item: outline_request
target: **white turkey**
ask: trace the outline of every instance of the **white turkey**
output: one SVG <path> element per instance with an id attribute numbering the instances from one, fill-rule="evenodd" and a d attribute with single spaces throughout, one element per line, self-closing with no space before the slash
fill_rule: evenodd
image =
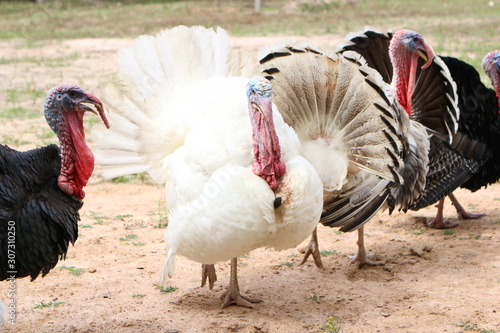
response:
<path id="1" fill-rule="evenodd" d="M 110 108 L 110 121 L 113 125 L 113 133 L 97 133 L 99 145 L 97 152 L 98 161 L 105 166 L 104 175 L 109 178 L 125 174 L 147 171 L 157 180 L 165 183 L 169 222 L 165 235 L 167 244 L 165 264 L 161 276 L 161 284 L 165 286 L 174 274 L 174 259 L 177 253 L 209 267 L 219 261 L 231 260 L 231 274 L 229 286 L 224 295 L 223 307 L 233 304 L 250 307 L 259 300 L 240 295 L 237 278 L 237 257 L 260 247 L 269 247 L 280 250 L 296 246 L 312 232 L 320 217 L 323 202 L 321 181 L 311 164 L 299 155 L 300 143 L 294 131 L 286 124 L 272 102 L 271 84 L 264 78 L 229 77 L 229 36 L 224 30 L 180 26 L 159 32 L 156 36 L 141 36 L 130 46 L 119 50 L 117 56 L 121 82 L 107 90 L 104 97 Z"/>
<path id="2" fill-rule="evenodd" d="M 428 161 L 429 139 L 430 133 L 447 140 L 456 129 L 456 93 L 445 67 L 435 60 L 433 52 L 420 35 L 410 31 L 401 31 L 393 41 L 394 55 L 398 64 L 396 73 L 399 87 L 390 87 L 381 80 L 372 83 L 372 94 L 376 96 L 383 90 L 392 98 L 393 109 L 402 124 L 403 145 L 401 171 L 404 181 L 392 182 L 380 178 L 378 174 L 370 170 L 371 164 L 360 170 L 354 166 L 360 161 L 354 153 L 367 148 L 358 140 L 350 140 L 351 131 L 339 131 L 338 120 L 331 113 L 318 111 L 326 117 L 317 117 L 318 110 L 331 109 L 330 102 L 315 102 L 322 99 L 318 88 L 303 91 L 308 97 L 300 99 L 291 99 L 287 97 L 298 93 L 288 86 L 288 82 L 311 80 L 309 67 L 317 67 L 308 60 L 314 58 L 314 51 L 301 49 L 293 45 L 283 48 L 276 47 L 267 55 L 263 54 L 261 62 L 274 87 L 275 101 L 286 122 L 296 130 L 303 145 L 303 154 L 317 169 L 327 190 L 324 195 L 324 210 L 321 221 L 325 226 L 340 227 L 341 232 L 358 230 L 358 252 L 351 262 L 359 262 L 359 266 L 383 264 L 383 262 L 369 260 L 364 244 L 363 226 L 379 209 L 389 207 L 391 211 L 396 207 L 405 211 L 419 196 L 425 185 Z M 371 66 L 370 57 L 365 63 L 364 52 L 369 51 L 369 45 L 358 42 L 361 37 L 357 36 L 340 50 L 339 55 L 355 64 L 364 75 L 368 75 L 367 64 Z M 322 267 L 316 234 L 313 234 L 302 263 L 312 254 L 317 267 Z M 345 184 L 341 182 L 337 188 L 328 185 L 328 176 L 336 175 L 340 164 L 348 167 Z M 340 106 L 349 107 L 344 101 L 356 103 L 359 99 L 355 91 L 349 91 Z M 375 118 L 373 113 L 359 113 L 357 120 L 368 124 Z M 418 83 L 422 82 L 433 84 L 433 93 L 424 92 Z M 382 146 L 383 140 L 379 137 L 371 137 L 371 144 L 376 143 Z M 342 85 L 350 81 L 340 76 L 339 81 Z M 291 65 L 298 62 L 294 58 L 304 58 L 300 65 Z M 305 110 L 306 118 L 298 110 Z M 388 73 L 382 73 L 384 80 Z M 305 103 L 301 101 L 314 101 Z"/>

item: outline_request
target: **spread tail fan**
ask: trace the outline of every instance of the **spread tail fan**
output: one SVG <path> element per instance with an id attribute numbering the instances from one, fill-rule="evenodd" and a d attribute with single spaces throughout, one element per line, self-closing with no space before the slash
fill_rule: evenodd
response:
<path id="1" fill-rule="evenodd" d="M 263 74 L 273 83 L 273 99 L 284 119 L 297 133 L 302 143 L 301 154 L 315 166 L 326 190 L 332 192 L 330 197 L 337 198 L 326 202 L 322 222 L 338 225 L 349 224 L 346 228 L 353 230 L 364 223 L 383 205 L 388 194 L 386 187 L 388 183 L 403 184 L 403 179 L 401 173 L 404 167 L 403 156 L 405 138 L 402 134 L 403 122 L 408 121 L 400 116 L 401 110 L 394 107 L 390 88 L 376 71 L 366 65 L 365 61 L 357 53 L 349 52 L 327 56 L 309 44 L 283 41 L 273 46 L 262 50 L 260 56 Z M 364 214 L 355 214 L 363 209 Z M 372 192 L 365 192 L 368 187 Z"/>
<path id="2" fill-rule="evenodd" d="M 118 84 L 106 87 L 104 100 L 110 110 L 109 121 L 113 124 L 112 129 L 104 132 L 97 129 L 92 134 L 97 146 L 96 161 L 103 166 L 103 176 L 109 178 L 147 171 L 158 182 L 164 181 L 160 175 L 161 164 L 164 158 L 181 146 L 186 134 L 198 117 L 194 114 L 188 114 L 182 108 L 169 105 L 170 98 L 176 94 L 177 89 L 204 79 L 227 76 L 229 71 L 228 60 L 230 52 L 229 35 L 222 29 L 208 29 L 201 27 L 192 27 L 179 26 L 172 29 L 159 32 L 156 36 L 141 36 L 135 40 L 134 44 L 117 51 L 117 62 L 119 66 Z M 240 71 L 247 67 L 242 65 Z"/>
<path id="3" fill-rule="evenodd" d="M 426 69 L 421 68 L 426 62 L 420 57 L 416 75 L 415 89 L 412 99 L 412 119 L 421 123 L 435 134 L 449 142 L 458 128 L 459 111 L 458 106 L 457 88 L 446 65 L 437 55 L 432 64 Z M 380 73 L 386 83 L 392 83 L 393 69 L 389 54 L 389 47 L 393 34 L 389 32 L 385 33 L 378 32 L 372 29 L 368 29 L 362 32 L 348 35 L 344 44 L 339 46 L 338 52 L 355 51 L 363 57 L 368 65 Z"/>

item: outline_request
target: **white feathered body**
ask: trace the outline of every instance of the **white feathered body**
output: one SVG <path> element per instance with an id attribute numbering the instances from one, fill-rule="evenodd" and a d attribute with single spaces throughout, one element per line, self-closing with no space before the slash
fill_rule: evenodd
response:
<path id="1" fill-rule="evenodd" d="M 300 144 L 296 135 L 283 121 L 278 111 L 274 112 L 274 121 L 280 142 L 283 161 L 288 168 L 277 191 L 272 191 L 267 182 L 253 173 L 251 166 L 253 161 L 252 132 L 248 113 L 245 89 L 248 79 L 242 78 L 220 78 L 206 81 L 198 90 L 189 89 L 198 96 L 186 104 L 207 110 L 215 109 L 205 121 L 192 128 L 186 136 L 183 146 L 163 161 L 164 174 L 168 175 L 166 186 L 167 205 L 170 209 L 169 226 L 166 234 L 169 250 L 176 251 L 192 260 L 207 264 L 229 259 L 263 246 L 284 249 L 297 245 L 313 230 L 321 212 L 321 182 L 311 165 L 299 155 Z M 273 204 L 276 197 L 282 197 L 283 204 L 275 210 Z M 215 96 L 208 90 L 207 86 L 224 93 Z M 224 103 L 217 102 L 220 97 Z"/>
<path id="2" fill-rule="evenodd" d="M 156 37 L 147 36 L 139 37 L 133 46 L 121 50 L 117 55 L 122 83 L 109 88 L 106 101 L 111 110 L 110 121 L 115 131 L 110 135 L 94 134 L 99 146 L 96 152 L 97 161 L 104 166 L 104 176 L 111 177 L 135 172 L 148 171 L 157 180 L 165 183 L 169 223 L 166 233 L 167 257 L 162 276 L 163 284 L 174 274 L 174 256 L 180 254 L 200 263 L 211 264 L 241 255 L 260 247 L 270 247 L 280 250 L 296 246 L 312 232 L 320 218 L 323 202 L 321 181 L 313 167 L 299 155 L 300 143 L 296 134 L 284 121 L 277 110 L 273 109 L 274 122 L 281 149 L 281 161 L 286 164 L 286 174 L 279 180 L 280 186 L 274 192 L 267 182 L 252 171 L 253 153 L 252 129 L 249 115 L 246 88 L 249 78 L 228 77 L 229 40 L 224 30 L 179 27 L 159 33 Z M 281 197 L 281 205 L 276 209 L 274 205 L 276 197 Z"/>

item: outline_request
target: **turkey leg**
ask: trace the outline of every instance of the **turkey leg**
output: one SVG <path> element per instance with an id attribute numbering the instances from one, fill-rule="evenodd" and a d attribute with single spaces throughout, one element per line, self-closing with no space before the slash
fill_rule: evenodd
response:
<path id="1" fill-rule="evenodd" d="M 235 304 L 241 306 L 250 308 L 254 308 L 253 303 L 258 303 L 263 301 L 247 297 L 240 294 L 240 292 L 237 277 L 237 258 L 231 258 L 231 267 L 230 282 L 227 291 L 222 295 L 223 303 L 221 307 L 222 309 L 230 305 Z"/>
<path id="2" fill-rule="evenodd" d="M 214 284 L 217 280 L 217 277 L 214 264 L 202 264 L 202 278 L 201 287 L 204 287 L 208 278 L 209 285 L 209 289 L 212 290 L 214 286 Z"/>
<path id="3" fill-rule="evenodd" d="M 317 229 L 316 227 L 312 233 L 310 240 L 304 251 L 304 256 L 302 260 L 299 265 L 303 265 L 307 260 L 311 254 L 313 258 L 315 263 L 318 268 L 324 268 L 319 250 L 319 248 L 317 236 Z"/>
<path id="4" fill-rule="evenodd" d="M 476 214 L 467 212 L 458 201 L 455 196 L 452 193 L 448 195 L 451 200 L 453 205 L 454 205 L 460 219 L 477 219 L 481 217 L 487 215 L 482 213 Z"/>
<path id="5" fill-rule="evenodd" d="M 361 268 L 364 266 L 370 266 L 383 265 L 386 263 L 382 261 L 373 261 L 368 258 L 364 244 L 364 227 L 362 227 L 358 229 L 358 239 L 357 243 L 358 247 L 358 252 L 356 256 L 352 257 L 351 258 L 351 264 L 358 262 L 358 267 Z"/>

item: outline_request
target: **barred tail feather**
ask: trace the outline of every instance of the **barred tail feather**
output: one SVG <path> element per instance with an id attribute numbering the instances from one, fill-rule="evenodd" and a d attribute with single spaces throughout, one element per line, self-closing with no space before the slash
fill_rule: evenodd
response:
<path id="1" fill-rule="evenodd" d="M 401 109 L 395 106 L 391 88 L 375 70 L 366 65 L 366 61 L 357 53 L 350 51 L 339 54 L 326 55 L 309 44 L 283 41 L 260 52 L 262 72 L 273 84 L 273 99 L 284 119 L 297 133 L 302 143 L 301 153 L 314 165 L 323 183 L 325 190 L 331 192 L 325 193 L 324 209 L 321 221 L 325 225 L 342 227 L 344 231 L 352 231 L 362 226 L 384 205 L 390 193 L 388 184 L 403 184 L 404 180 L 401 173 L 404 169 L 403 152 L 407 144 L 401 128 L 408 125 L 408 118 L 401 117 Z"/>

